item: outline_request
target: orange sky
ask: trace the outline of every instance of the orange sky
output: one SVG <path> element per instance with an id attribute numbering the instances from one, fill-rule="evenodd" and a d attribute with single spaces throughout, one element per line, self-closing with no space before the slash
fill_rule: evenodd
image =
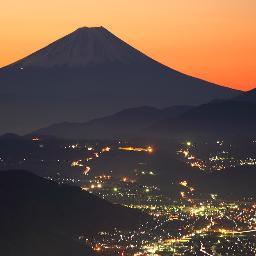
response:
<path id="1" fill-rule="evenodd" d="M 1 26 L 0 35 L 0 67 L 8 64 L 36 50 L 82 26 L 103 26 L 138 49 L 159 61 L 182 72 L 224 85 L 245 90 L 256 87 L 256 0 L 100 0 L 36 0 L 7 0 L 1 2 L 1 9 L 0 22 Z"/>

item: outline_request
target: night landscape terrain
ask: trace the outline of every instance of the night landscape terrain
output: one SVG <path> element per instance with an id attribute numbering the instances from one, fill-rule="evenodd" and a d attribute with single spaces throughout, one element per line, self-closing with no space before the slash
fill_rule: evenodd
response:
<path id="1" fill-rule="evenodd" d="M 0 255 L 9 256 L 181 256 L 223 256 L 256 255 L 256 91 L 254 87 L 225 86 L 186 74 L 164 64 L 128 43 L 126 39 L 116 35 L 104 26 L 84 26 L 56 38 L 26 56 L 13 62 L 6 62 L 0 69 Z M 195 58 L 189 66 L 192 71 L 198 60 Z M 145 29 L 138 38 L 147 38 Z M 21 35 L 20 48 L 26 44 Z M 157 42 L 157 36 L 152 35 L 152 42 Z M 189 21 L 197 20 L 193 15 Z M 104 10 L 101 5 L 96 10 Z M 177 41 L 181 40 L 177 31 Z"/>

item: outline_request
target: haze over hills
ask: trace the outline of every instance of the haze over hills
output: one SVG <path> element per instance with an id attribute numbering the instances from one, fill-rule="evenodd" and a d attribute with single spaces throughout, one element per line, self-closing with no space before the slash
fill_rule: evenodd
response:
<path id="1" fill-rule="evenodd" d="M 66 122 L 53 125 L 34 131 L 32 134 L 37 135 L 44 135 L 53 136 L 61 138 L 82 139 L 103 139 L 124 138 L 140 135 L 141 131 L 147 128 L 157 122 L 165 119 L 178 117 L 178 116 L 192 108 L 191 106 L 175 106 L 163 109 L 156 108 L 147 106 L 142 106 L 142 107 L 127 109 L 116 113 L 112 115 L 97 119 L 92 120 L 88 122 L 82 123 L 76 123 Z"/>
<path id="2" fill-rule="evenodd" d="M 109 116 L 84 123 L 62 123 L 51 126 L 35 131 L 34 134 L 55 136 L 63 138 L 83 138 L 92 139 L 123 138 L 160 135 L 161 136 L 172 136 L 188 134 L 213 134 L 238 134 L 242 135 L 245 133 L 253 134 L 256 128 L 256 122 L 254 118 L 256 115 L 256 96 L 255 89 L 227 100 L 214 100 L 208 103 L 197 106 L 175 106 L 164 109 L 159 109 L 151 107 L 144 107 L 128 109 Z"/>
<path id="3" fill-rule="evenodd" d="M 187 134 L 191 133 L 196 134 L 209 134 L 213 135 L 220 134 L 238 135 L 242 136 L 246 134 L 255 134 L 256 122 L 255 118 L 256 114 L 256 98 L 255 89 L 254 89 L 239 96 L 228 100 L 216 100 L 191 109 L 176 118 L 161 121 L 153 125 L 150 129 L 152 132 L 164 135 L 171 134 Z"/>
<path id="4" fill-rule="evenodd" d="M 171 136 L 195 134 L 199 135 L 208 134 L 214 135 L 221 134 L 233 134 L 254 133 L 256 126 L 256 122 L 253 117 L 256 116 L 256 98 L 255 89 L 227 100 L 214 100 L 208 103 L 197 106 L 175 106 L 164 109 L 159 109 L 147 106 L 136 108 L 127 109 L 116 113 L 116 114 L 93 120 L 83 123 L 72 123 L 68 122 L 52 125 L 35 131 L 31 135 L 49 136 L 53 136 L 61 138 L 80 139 L 102 139 L 125 138 L 150 136 Z"/>
<path id="5" fill-rule="evenodd" d="M 10 65 L 0 69 L 0 112 L 2 119 L 0 133 L 11 132 L 25 133 L 51 124 L 65 121 L 80 122 L 117 112 L 121 109 L 148 105 L 162 108 L 173 105 L 195 105 L 205 103 L 216 98 L 225 98 L 238 95 L 238 91 L 216 85 L 181 73 L 167 67 L 155 61 L 127 44 L 102 27 L 86 28 L 79 29 L 44 48 Z"/>

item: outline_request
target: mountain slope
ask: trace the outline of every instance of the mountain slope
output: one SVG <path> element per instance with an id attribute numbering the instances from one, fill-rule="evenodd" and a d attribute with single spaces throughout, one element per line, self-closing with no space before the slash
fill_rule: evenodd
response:
<path id="1" fill-rule="evenodd" d="M 147 61 L 147 57 L 142 54 L 138 51 L 119 39 L 102 27 L 95 27 L 89 28 L 85 27 L 78 29 L 74 32 L 40 50 L 25 58 L 10 65 L 9 67 L 20 68 L 38 67 L 45 68 L 76 68 L 87 67 L 89 66 L 114 62 L 130 64 Z"/>
<path id="2" fill-rule="evenodd" d="M 1 213 L 0 225 L 1 227 L 0 238 L 1 252 L 5 255 L 39 256 L 48 255 L 72 255 L 76 256 L 85 255 L 93 255 L 83 242 L 79 242 L 78 237 L 83 234 L 90 235 L 103 230 L 110 230 L 115 227 L 123 229 L 137 227 L 147 216 L 136 211 L 116 205 L 111 204 L 77 188 L 64 185 L 59 185 L 34 175 L 25 171 L 17 170 L 15 171 L 4 171 L 0 172 L 0 191 Z"/>
<path id="3" fill-rule="evenodd" d="M 116 113 L 112 115 L 97 119 L 95 119 L 85 123 L 74 123 L 66 122 L 53 125 L 35 131 L 31 134 L 42 135 L 49 135 L 57 137 L 65 138 L 90 139 L 100 139 L 121 138 L 135 136 L 139 134 L 143 130 L 150 126 L 155 122 L 169 118 L 174 118 L 188 110 L 192 108 L 191 106 L 175 106 L 164 109 L 158 109 L 153 107 L 143 106 L 143 107 L 127 109 Z"/>
<path id="4" fill-rule="evenodd" d="M 67 120 L 74 122 L 80 122 L 101 116 L 104 116 L 122 109 L 147 105 L 163 108 L 172 105 L 195 105 L 204 103 L 217 98 L 225 98 L 238 95 L 238 91 L 223 87 L 180 73 L 157 62 L 138 51 L 115 36 L 105 29 L 101 28 L 81 28 L 31 55 L 6 67 L 0 69 L 0 113 L 3 118 L 0 132 L 14 132 L 25 133 L 50 124 Z"/>
<path id="5" fill-rule="evenodd" d="M 236 101 L 240 101 L 247 102 L 256 103 L 256 89 L 252 89 L 252 90 L 245 92 L 239 95 L 235 98 Z"/>
<path id="6" fill-rule="evenodd" d="M 180 115 L 179 117 L 162 121 L 155 124 L 149 129 L 152 131 L 156 131 L 156 133 L 161 134 L 193 133 L 200 134 L 227 134 L 231 135 L 238 134 L 242 135 L 255 134 L 256 124 L 255 115 L 256 117 L 256 95 L 254 89 L 230 100 L 217 100 L 194 108 Z"/>

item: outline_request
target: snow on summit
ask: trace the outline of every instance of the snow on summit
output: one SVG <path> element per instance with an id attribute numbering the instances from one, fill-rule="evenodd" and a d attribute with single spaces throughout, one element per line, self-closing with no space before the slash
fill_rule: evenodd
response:
<path id="1" fill-rule="evenodd" d="M 11 66 L 22 68 L 29 67 L 41 67 L 45 68 L 60 67 L 84 67 L 92 65 L 114 62 L 128 63 L 135 62 L 142 62 L 146 59 L 150 59 L 111 33 L 106 29 L 102 27 L 82 27 L 45 47 L 13 64 Z"/>
<path id="2" fill-rule="evenodd" d="M 226 98 L 238 95 L 239 92 L 223 87 L 183 74 L 148 57 L 123 41 L 102 27 L 88 28 L 84 27 L 71 33 L 26 57 L 12 64 L 0 69 L 0 114 L 2 118 L 0 133 L 13 132 L 25 133 L 53 123 L 59 123 L 64 121 L 79 122 L 114 113 L 124 109 L 146 105 L 159 108 L 164 108 L 174 105 L 194 105 L 206 103 L 212 100 Z"/>

